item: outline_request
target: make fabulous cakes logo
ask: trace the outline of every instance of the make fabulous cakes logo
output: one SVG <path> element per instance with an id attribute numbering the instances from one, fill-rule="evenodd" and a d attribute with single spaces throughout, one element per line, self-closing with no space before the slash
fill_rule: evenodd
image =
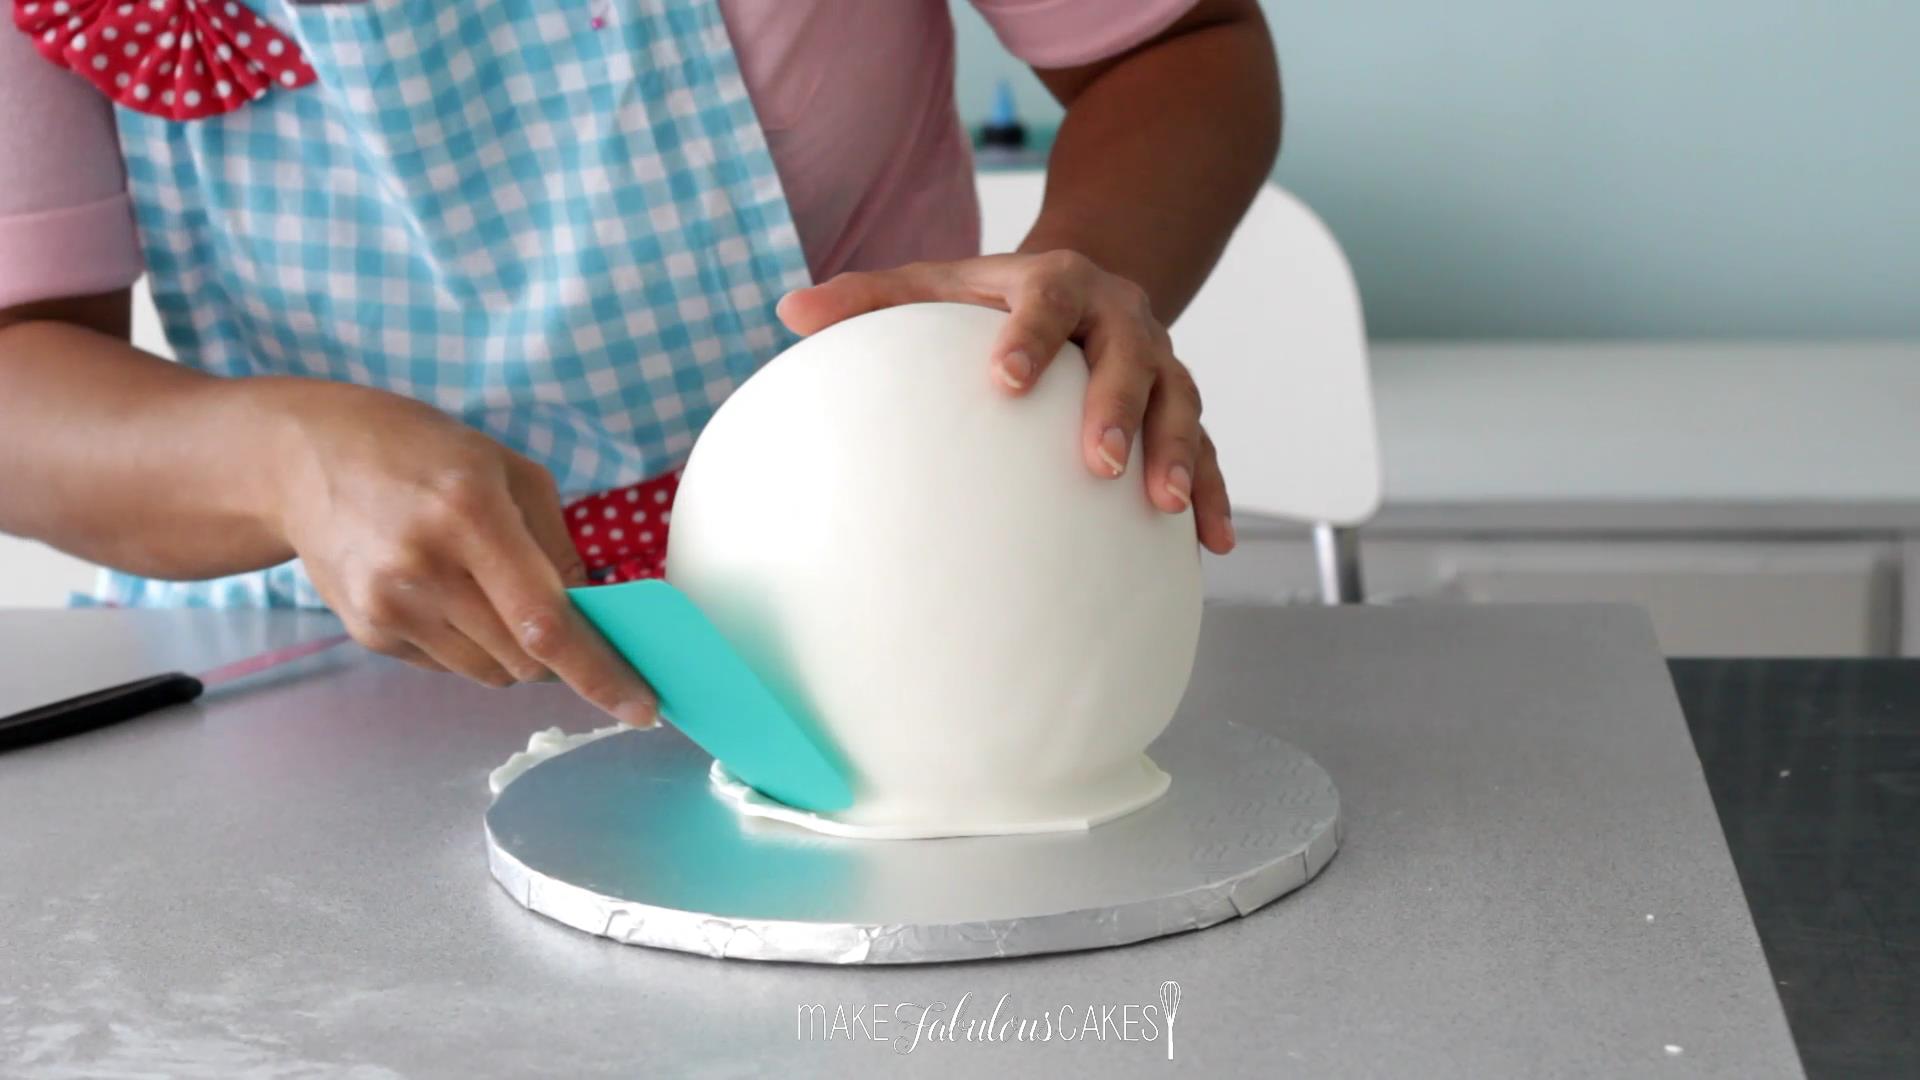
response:
<path id="1" fill-rule="evenodd" d="M 863 1042 L 890 1045 L 896 1054 L 912 1054 L 927 1047 L 995 1043 L 1164 1043 L 1168 1061 L 1174 1058 L 1173 1035 L 1182 993 L 1180 982 L 1168 980 L 1159 984 L 1153 997 L 1145 1000 L 1062 1004 L 1036 1012 L 1022 1011 L 1007 992 L 988 1002 L 968 990 L 949 1006 L 946 1001 L 842 1004 L 807 1003 L 797 1006 L 796 1037 L 801 1042 Z"/>

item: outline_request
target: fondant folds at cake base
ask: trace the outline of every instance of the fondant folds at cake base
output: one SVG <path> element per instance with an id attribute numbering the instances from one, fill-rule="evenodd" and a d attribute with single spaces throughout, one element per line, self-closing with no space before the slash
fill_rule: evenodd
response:
<path id="1" fill-rule="evenodd" d="M 1168 790 L 1170 779 L 1149 757 L 1142 753 L 1107 775 L 1056 793 L 1041 801 L 997 802 L 990 813 L 978 806 L 952 805 L 935 812 L 865 800 L 846 812 L 824 814 L 800 810 L 772 799 L 736 779 L 716 760 L 708 773 L 714 790 L 743 814 L 796 825 L 826 835 L 855 839 L 895 840 L 1080 831 L 1117 819 L 1153 803 Z"/>

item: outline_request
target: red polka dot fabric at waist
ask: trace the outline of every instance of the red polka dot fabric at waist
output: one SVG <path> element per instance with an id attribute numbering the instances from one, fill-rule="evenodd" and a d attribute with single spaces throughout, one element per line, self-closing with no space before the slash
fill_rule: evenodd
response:
<path id="1" fill-rule="evenodd" d="M 664 577 L 671 511 L 681 475 L 676 471 L 628 486 L 581 498 L 565 507 L 565 517 L 573 542 L 586 565 L 590 579 L 595 585 Z"/>

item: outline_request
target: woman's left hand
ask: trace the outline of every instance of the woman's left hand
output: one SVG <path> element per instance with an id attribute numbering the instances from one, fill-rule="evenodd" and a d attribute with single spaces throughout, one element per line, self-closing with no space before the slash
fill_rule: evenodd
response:
<path id="1" fill-rule="evenodd" d="M 915 302 L 950 300 L 1008 310 L 1012 315 L 988 359 L 994 379 L 1012 395 L 1027 392 L 1065 342 L 1082 345 L 1091 371 L 1082 428 L 1083 453 L 1088 469 L 1107 478 L 1123 475 L 1135 438 L 1143 440 L 1147 495 L 1160 510 L 1175 514 L 1192 505 L 1200 542 L 1212 552 L 1225 554 L 1236 544 L 1226 490 L 1213 444 L 1200 423 L 1201 401 L 1191 373 L 1174 357 L 1170 339 L 1142 288 L 1071 251 L 995 255 L 950 262 L 916 263 L 888 271 L 843 273 L 824 283 L 788 294 L 779 304 L 778 315 L 791 330 L 804 336 L 864 312 Z"/>

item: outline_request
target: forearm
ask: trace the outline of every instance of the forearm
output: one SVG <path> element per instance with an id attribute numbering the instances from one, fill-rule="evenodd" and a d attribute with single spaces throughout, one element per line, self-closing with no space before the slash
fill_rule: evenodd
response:
<path id="1" fill-rule="evenodd" d="M 1255 3 L 1204 3 L 1162 38 L 1115 61 L 1086 71 L 1041 73 L 1068 107 L 1050 159 L 1044 208 L 1022 251 L 1074 250 L 1145 289 L 1160 320 L 1171 323 L 1198 290 L 1260 185 L 1266 181 L 1278 149 L 1281 121 L 1280 90 L 1271 39 Z"/>
<path id="2" fill-rule="evenodd" d="M 292 556 L 265 511 L 273 504 L 272 422 L 239 385 L 243 380 L 216 379 L 146 354 L 114 336 L 71 323 L 42 320 L 0 323 L 0 532 L 27 536 L 108 566 L 163 578 L 204 578 L 272 565 Z"/>

